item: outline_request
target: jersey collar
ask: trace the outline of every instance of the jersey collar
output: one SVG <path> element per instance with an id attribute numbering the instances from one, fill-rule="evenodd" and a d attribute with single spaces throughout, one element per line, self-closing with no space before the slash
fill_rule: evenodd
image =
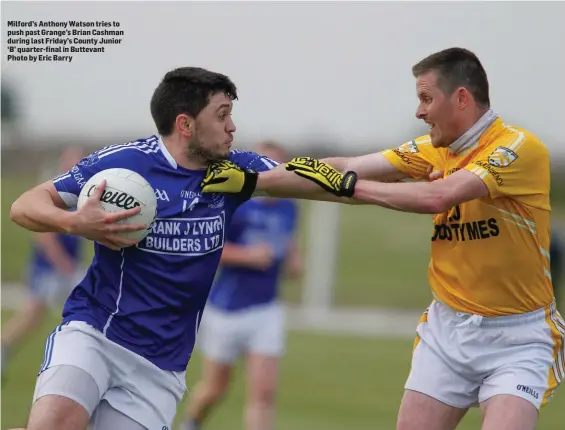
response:
<path id="1" fill-rule="evenodd" d="M 498 119 L 498 115 L 490 108 L 476 123 L 454 142 L 449 147 L 450 152 L 457 155 L 462 155 L 476 148 L 479 144 L 479 139 L 484 132 Z"/>
<path id="2" fill-rule="evenodd" d="M 177 169 L 177 163 L 172 156 L 164 144 L 161 137 L 159 135 L 158 139 L 159 147 L 162 153 L 171 166 L 175 169 Z"/>

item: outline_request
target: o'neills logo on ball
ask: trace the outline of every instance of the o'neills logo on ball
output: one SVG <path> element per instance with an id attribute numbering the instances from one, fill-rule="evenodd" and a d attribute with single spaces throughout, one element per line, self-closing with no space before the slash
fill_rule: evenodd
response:
<path id="1" fill-rule="evenodd" d="M 105 203 L 111 204 L 121 208 L 127 209 L 132 209 L 136 207 L 141 206 L 141 203 L 132 196 L 124 192 L 119 191 L 115 191 L 105 190 L 102 195 L 100 200 Z M 87 196 L 90 197 L 96 187 L 94 184 L 87 192 Z"/>

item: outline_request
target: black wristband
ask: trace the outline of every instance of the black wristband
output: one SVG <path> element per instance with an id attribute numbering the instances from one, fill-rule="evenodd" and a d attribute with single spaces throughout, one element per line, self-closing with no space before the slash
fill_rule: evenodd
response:
<path id="1" fill-rule="evenodd" d="M 353 171 L 348 171 L 344 176 L 340 188 L 340 196 L 347 197 L 351 197 L 354 195 L 356 182 L 357 182 L 357 174 Z"/>
<path id="2" fill-rule="evenodd" d="M 240 193 L 241 196 L 246 200 L 251 198 L 255 190 L 257 183 L 258 177 L 258 173 L 252 170 L 244 169 L 244 176 L 245 174 L 244 184 Z"/>

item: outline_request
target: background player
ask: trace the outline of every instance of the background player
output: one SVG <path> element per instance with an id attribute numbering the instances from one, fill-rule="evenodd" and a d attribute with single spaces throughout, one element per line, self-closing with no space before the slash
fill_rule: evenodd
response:
<path id="1" fill-rule="evenodd" d="M 256 183 L 256 190 L 276 196 L 324 198 L 308 185 L 290 176 L 287 169 L 307 178 L 338 197 L 325 200 L 371 204 L 402 211 L 435 215 L 428 279 L 435 299 L 418 324 L 411 371 L 406 384 L 397 425 L 398 430 L 454 429 L 470 407 L 480 405 L 483 415 L 482 430 L 533 430 L 537 424 L 539 408 L 551 399 L 565 372 L 564 351 L 565 323 L 556 309 L 549 264 L 550 228 L 550 167 L 548 150 L 537 137 L 525 130 L 505 124 L 490 107 L 489 85 L 485 70 L 476 55 L 466 49 L 452 48 L 428 56 L 413 67 L 419 103 L 416 115 L 430 126 L 430 133 L 394 149 L 359 157 L 327 160 L 346 174 L 341 174 L 329 165 L 308 157 L 300 157 L 273 171 L 257 175 L 223 163 L 222 171 L 210 165 L 210 174 L 203 183 L 204 192 L 228 191 L 237 193 L 242 182 Z M 432 169 L 445 172 L 445 178 L 430 182 L 389 183 L 407 178 L 427 179 Z M 356 180 L 357 176 L 378 181 Z"/>
<path id="2" fill-rule="evenodd" d="M 212 289 L 204 315 L 198 341 L 204 358 L 202 379 L 195 387 L 189 400 L 187 411 L 189 419 L 184 425 L 185 430 L 198 430 L 206 416 L 226 392 L 235 362 L 241 354 L 246 354 L 246 372 L 247 396 L 245 410 L 245 427 L 249 430 L 267 430 L 273 428 L 278 361 L 284 352 L 285 334 L 284 309 L 277 299 L 279 284 L 285 267 L 291 277 L 299 276 L 302 269 L 302 262 L 294 236 L 298 220 L 296 203 L 292 200 L 257 197 L 242 205 L 237 211 L 227 234 L 227 242 L 222 253 L 221 270 Z M 284 162 L 286 158 L 283 148 L 272 142 L 265 142 L 257 147 L 257 152 L 273 160 Z"/>
<path id="3" fill-rule="evenodd" d="M 36 233 L 33 237 L 33 244 L 28 267 L 28 289 L 25 301 L 21 308 L 15 316 L 5 324 L 2 335 L 2 372 L 4 372 L 7 361 L 14 352 L 32 331 L 41 324 L 49 305 L 57 301 L 65 299 L 72 289 L 84 274 L 80 267 L 82 255 L 82 242 L 79 237 L 66 234 L 50 233 Z M 59 158 L 56 168 L 47 168 L 42 180 L 68 171 L 84 156 L 84 152 L 80 147 L 66 148 Z"/>
<path id="4" fill-rule="evenodd" d="M 159 135 L 103 148 L 82 160 L 68 173 L 25 192 L 11 207 L 11 219 L 28 230 L 65 232 L 95 240 L 95 255 L 84 279 L 74 289 L 63 308 L 63 321 L 47 339 L 44 361 L 40 369 L 27 430 L 84 430 L 90 420 L 94 430 L 118 429 L 122 430 L 169 429 L 186 389 L 185 371 L 191 354 L 202 314 L 221 256 L 225 228 L 239 205 L 251 197 L 252 188 L 247 195 L 202 194 L 200 185 L 206 174 L 206 168 L 211 161 L 228 158 L 241 167 L 262 171 L 274 167 L 277 163 L 255 153 L 231 150 L 235 126 L 231 118 L 233 102 L 237 97 L 236 87 L 227 76 L 197 68 L 185 67 L 168 72 L 152 94 L 150 108 Z M 68 212 L 66 208 L 75 206 L 82 187 L 94 174 L 109 168 L 126 168 L 137 172 L 151 184 L 158 197 L 157 218 L 146 238 L 140 242 L 120 236 L 119 232 L 146 230 L 149 226 L 142 224 L 125 224 L 116 222 L 139 213 L 139 207 L 123 212 L 111 213 L 103 211 L 99 201 L 105 186 L 103 181 L 76 212 Z"/>

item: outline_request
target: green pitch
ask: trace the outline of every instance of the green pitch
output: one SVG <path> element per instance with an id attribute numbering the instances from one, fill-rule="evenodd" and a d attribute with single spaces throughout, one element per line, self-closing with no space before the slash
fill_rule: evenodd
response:
<path id="1" fill-rule="evenodd" d="M 289 337 L 288 352 L 282 363 L 276 425 L 276 430 L 394 430 L 398 406 L 402 395 L 405 378 L 409 370 L 412 342 L 404 340 L 326 336 L 292 332 Z M 58 321 L 53 316 L 30 340 L 29 344 L 19 351 L 12 361 L 5 382 L 2 386 L 2 430 L 24 425 L 33 392 L 35 376 L 43 357 L 44 340 Z M 235 377 L 232 390 L 205 427 L 211 430 L 241 430 L 244 389 L 242 375 L 238 372 Z M 563 411 L 565 407 L 565 388 L 561 387 L 554 399 L 542 412 L 539 430 L 563 430 Z M 201 358 L 196 354 L 188 369 L 187 387 L 192 387 L 199 374 Z M 480 428 L 480 419 L 477 410 L 472 410 L 459 428 L 465 430 L 476 430 Z M 7 319 L 9 312 L 2 312 L 2 322 Z"/>

